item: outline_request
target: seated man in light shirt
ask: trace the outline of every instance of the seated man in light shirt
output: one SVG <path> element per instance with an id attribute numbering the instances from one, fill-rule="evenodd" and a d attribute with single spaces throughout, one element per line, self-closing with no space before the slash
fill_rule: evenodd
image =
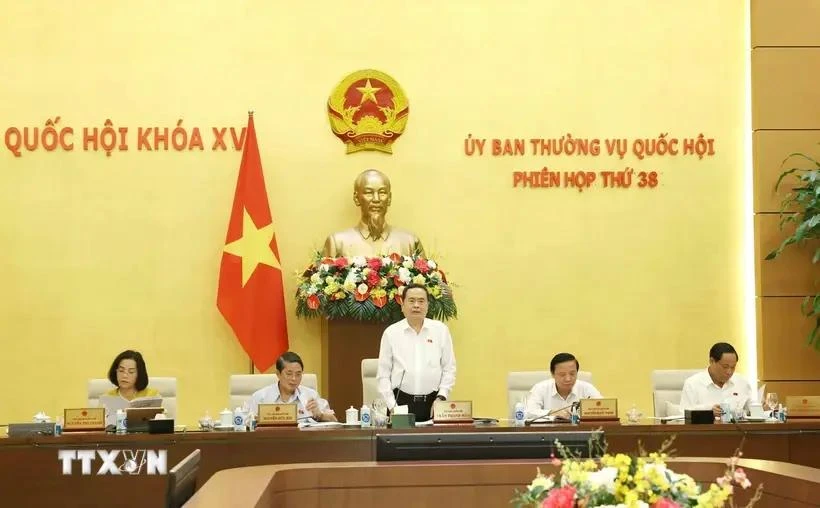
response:
<path id="1" fill-rule="evenodd" d="M 550 365 L 551 378 L 535 384 L 530 391 L 526 400 L 526 418 L 530 419 L 553 415 L 558 418 L 569 419 L 571 406 L 582 399 L 591 398 L 601 398 L 600 392 L 590 383 L 576 379 L 580 365 L 575 356 L 569 353 L 559 353 L 552 358 Z"/>
<path id="2" fill-rule="evenodd" d="M 258 415 L 258 405 L 272 403 L 295 403 L 297 407 L 297 419 L 301 422 L 312 420 L 316 421 L 333 422 L 337 421 L 335 414 L 330 408 L 327 400 L 321 398 L 316 390 L 301 385 L 303 370 L 303 362 L 299 355 L 293 352 L 285 352 L 276 360 L 276 368 L 278 379 L 276 383 L 256 391 L 245 404 L 245 409 Z"/>
<path id="3" fill-rule="evenodd" d="M 682 409 L 712 409 L 715 417 L 719 417 L 723 414 L 719 404 L 726 402 L 735 407 L 741 406 L 747 408 L 749 403 L 756 395 L 748 381 L 734 372 L 738 361 L 738 354 L 732 345 L 721 341 L 712 346 L 709 353 L 709 365 L 705 370 L 687 378 L 684 382 L 680 404 Z"/>

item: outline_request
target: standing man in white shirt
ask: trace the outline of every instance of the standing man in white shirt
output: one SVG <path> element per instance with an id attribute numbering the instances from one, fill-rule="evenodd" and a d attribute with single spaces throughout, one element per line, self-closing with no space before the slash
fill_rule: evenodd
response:
<path id="1" fill-rule="evenodd" d="M 550 415 L 560 418 L 569 419 L 571 406 L 582 399 L 591 398 L 601 398 L 600 392 L 590 383 L 576 379 L 580 366 L 575 356 L 569 353 L 559 353 L 552 358 L 550 365 L 551 378 L 535 384 L 530 391 L 526 400 L 526 418 L 531 419 L 544 417 Z"/>
<path id="2" fill-rule="evenodd" d="M 297 407 L 297 417 L 299 421 L 312 419 L 318 422 L 337 422 L 334 411 L 330 409 L 328 401 L 320 397 L 317 391 L 309 387 L 301 385 L 303 373 L 303 362 L 298 354 L 289 351 L 282 354 L 276 361 L 277 382 L 254 392 L 246 402 L 245 408 L 258 416 L 258 405 L 264 403 L 295 403 Z"/>
<path id="3" fill-rule="evenodd" d="M 726 402 L 730 403 L 733 407 L 747 407 L 749 402 L 756 396 L 747 380 L 734 372 L 738 361 L 738 354 L 732 345 L 724 342 L 719 342 L 712 346 L 709 353 L 709 364 L 706 370 L 689 377 L 684 383 L 680 404 L 682 409 L 712 409 L 716 418 L 722 415 L 720 404 Z"/>
<path id="4" fill-rule="evenodd" d="M 406 318 L 390 326 L 384 332 L 381 340 L 377 376 L 378 390 L 391 412 L 396 405 L 407 405 L 409 412 L 416 415 L 416 421 L 429 421 L 432 417 L 432 406 L 435 400 L 446 400 L 455 384 L 456 364 L 451 336 L 448 327 L 442 322 L 426 318 L 429 301 L 428 289 L 422 285 L 411 284 L 404 287 L 401 310 Z"/>

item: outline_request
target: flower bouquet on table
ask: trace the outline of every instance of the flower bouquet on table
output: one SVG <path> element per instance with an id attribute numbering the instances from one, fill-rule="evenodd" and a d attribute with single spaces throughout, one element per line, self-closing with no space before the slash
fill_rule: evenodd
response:
<path id="1" fill-rule="evenodd" d="M 428 316 L 435 319 L 444 320 L 457 317 L 457 309 L 444 273 L 433 260 L 418 256 L 405 256 L 394 253 L 384 257 L 323 257 L 317 254 L 314 260 L 298 278 L 298 287 L 296 291 L 296 314 L 300 317 L 326 317 L 330 319 L 349 318 L 366 321 L 393 322 L 402 318 L 401 305 L 402 287 L 411 284 L 424 285 L 430 294 Z"/>
<path id="2" fill-rule="evenodd" d="M 572 455 L 556 441 L 563 459 L 554 458 L 551 463 L 560 469 L 558 476 L 541 474 L 540 468 L 534 480 L 523 492 L 517 491 L 511 503 L 517 507 L 562 508 L 585 508 L 602 507 L 635 508 L 734 507 L 733 492 L 735 487 L 748 488 L 752 485 L 742 468 L 736 466 L 741 452 L 730 459 L 725 474 L 709 485 L 699 485 L 691 476 L 676 473 L 666 465 L 667 454 L 663 452 L 672 442 L 673 438 L 664 443 L 660 452 L 648 454 L 642 451 L 636 456 L 621 454 L 605 454 L 599 459 L 583 459 Z M 758 485 L 755 494 L 746 506 L 751 508 L 762 496 L 762 485 Z"/>

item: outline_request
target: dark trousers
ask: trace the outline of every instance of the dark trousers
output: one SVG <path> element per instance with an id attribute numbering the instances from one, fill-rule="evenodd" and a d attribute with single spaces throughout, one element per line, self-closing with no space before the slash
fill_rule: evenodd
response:
<path id="1" fill-rule="evenodd" d="M 408 413 L 415 414 L 416 422 L 423 422 L 431 419 L 431 409 L 437 395 L 435 391 L 425 395 L 414 395 L 406 393 L 397 389 L 396 399 L 397 405 L 408 405 Z"/>

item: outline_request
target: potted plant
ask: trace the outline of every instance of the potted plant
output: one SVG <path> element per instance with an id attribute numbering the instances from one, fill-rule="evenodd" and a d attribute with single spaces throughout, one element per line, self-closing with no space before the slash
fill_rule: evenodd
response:
<path id="1" fill-rule="evenodd" d="M 776 182 L 775 191 L 787 180 L 794 182 L 794 186 L 781 202 L 780 215 L 780 230 L 789 224 L 794 226 L 793 232 L 783 240 L 779 247 L 766 256 L 766 260 L 773 260 L 789 245 L 803 245 L 809 242 L 815 243 L 820 237 L 820 162 L 808 155 L 801 153 L 793 153 L 783 160 L 782 167 L 791 161 L 800 161 L 800 164 L 783 171 Z M 820 352 L 820 294 L 805 297 L 801 308 L 804 315 L 815 320 L 815 324 L 808 337 L 808 343 Z M 812 263 L 816 264 L 820 259 L 820 246 L 815 246 Z"/>

